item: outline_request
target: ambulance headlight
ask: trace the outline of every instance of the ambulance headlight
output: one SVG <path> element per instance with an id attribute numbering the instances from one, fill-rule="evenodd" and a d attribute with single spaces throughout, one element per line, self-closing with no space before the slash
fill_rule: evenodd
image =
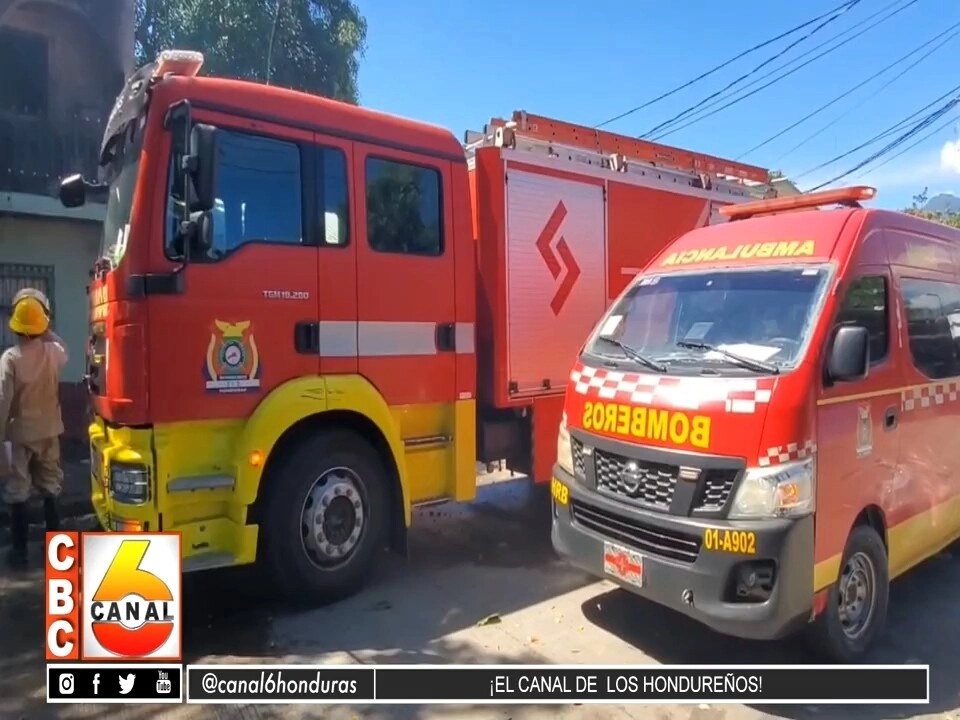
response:
<path id="1" fill-rule="evenodd" d="M 557 464 L 564 470 L 572 475 L 574 474 L 571 441 L 567 426 L 567 422 L 566 413 L 563 413 L 562 420 L 559 429 L 557 445 Z"/>
<path id="2" fill-rule="evenodd" d="M 753 519 L 787 517 L 798 517 L 810 514 L 815 510 L 816 480 L 814 458 L 806 459 L 770 467 L 755 467 L 747 470 L 735 495 L 733 505 L 728 517 L 732 519 Z"/>
<path id="3" fill-rule="evenodd" d="M 110 493 L 113 498 L 121 503 L 137 505 L 145 503 L 149 498 L 149 472 L 145 466 L 125 463 L 111 463 L 110 470 Z"/>

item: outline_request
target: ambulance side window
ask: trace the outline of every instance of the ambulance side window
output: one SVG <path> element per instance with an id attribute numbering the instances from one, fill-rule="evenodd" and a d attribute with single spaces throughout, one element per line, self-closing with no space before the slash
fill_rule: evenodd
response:
<path id="1" fill-rule="evenodd" d="M 889 348 L 889 307 L 886 277 L 881 276 L 865 276 L 857 279 L 850 285 L 836 319 L 836 325 L 853 324 L 860 325 L 868 330 L 870 337 L 870 363 L 873 365 L 883 361 L 887 356 Z"/>
<path id="2" fill-rule="evenodd" d="M 907 318 L 907 327 L 910 351 L 915 367 L 927 377 L 934 380 L 960 376 L 960 286 L 947 282 L 902 278 L 901 285 Z"/>

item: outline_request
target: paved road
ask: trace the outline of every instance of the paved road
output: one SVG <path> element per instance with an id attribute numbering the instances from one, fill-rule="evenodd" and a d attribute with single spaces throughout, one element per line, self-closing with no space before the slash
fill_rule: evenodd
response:
<path id="1" fill-rule="evenodd" d="M 186 585 L 186 651 L 191 662 L 424 663 L 701 663 L 808 662 L 798 645 L 741 642 L 716 635 L 687 620 L 574 571 L 555 558 L 549 545 L 547 500 L 521 483 L 511 482 L 483 488 L 480 501 L 470 506 L 444 506 L 417 510 L 409 562 L 386 562 L 376 581 L 363 594 L 336 606 L 308 610 L 279 606 L 250 590 L 249 573 L 235 571 L 188 578 Z M 286 719 L 359 720 L 546 720 L 550 718 L 596 720 L 750 720 L 767 717 L 884 719 L 920 717 L 960 718 L 960 560 L 947 553 L 926 564 L 893 587 L 891 626 L 872 660 L 891 663 L 928 662 L 933 666 L 930 707 L 804 708 L 765 708 L 726 705 L 662 706 L 399 707 L 193 706 L 45 706 L 42 651 L 42 587 L 40 573 L 0 577 L 0 718 L 33 720 L 99 718 L 113 720 Z M 498 612 L 501 623 L 479 627 L 479 620 Z"/>

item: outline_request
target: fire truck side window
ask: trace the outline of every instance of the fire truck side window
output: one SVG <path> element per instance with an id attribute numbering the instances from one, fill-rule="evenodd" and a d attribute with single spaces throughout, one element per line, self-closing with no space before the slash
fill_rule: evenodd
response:
<path id="1" fill-rule="evenodd" d="M 960 285 L 947 282 L 902 278 L 901 285 L 907 318 L 907 329 L 912 360 L 917 369 L 930 379 L 940 379 L 960 376 Z"/>
<path id="2" fill-rule="evenodd" d="M 870 364 L 877 364 L 887 357 L 889 346 L 889 316 L 886 278 L 878 276 L 865 276 L 855 280 L 847 291 L 843 304 L 837 314 L 836 325 L 849 324 L 860 325 L 868 330 L 870 338 Z"/>
<path id="3" fill-rule="evenodd" d="M 216 261 L 224 258 L 239 247 L 251 242 L 300 245 L 303 237 L 301 159 L 299 146 L 291 142 L 221 129 L 217 133 L 217 178 L 214 209 L 211 213 L 212 223 L 211 247 L 204 256 L 191 255 L 194 262 Z M 182 210 L 182 183 L 177 182 L 179 173 L 173 171 L 180 159 L 175 155 L 171 160 L 170 184 L 167 212 L 167 247 L 176 252 L 176 230 Z"/>
<path id="4" fill-rule="evenodd" d="M 334 247 L 345 247 L 349 241 L 349 201 L 346 156 L 339 148 L 317 147 L 317 161 L 320 167 L 319 173 L 321 185 L 318 189 L 322 197 L 323 229 L 322 245 Z"/>
<path id="5" fill-rule="evenodd" d="M 248 242 L 300 244 L 303 236 L 300 150 L 296 144 L 242 133 L 220 130 L 217 142 L 218 158 L 216 204 L 213 215 L 213 251 L 225 255 Z"/>
<path id="6" fill-rule="evenodd" d="M 368 157 L 365 164 L 366 180 L 367 227 L 368 242 L 373 249 L 381 252 L 431 256 L 440 256 L 443 251 L 441 175 L 436 169 L 375 157 Z"/>

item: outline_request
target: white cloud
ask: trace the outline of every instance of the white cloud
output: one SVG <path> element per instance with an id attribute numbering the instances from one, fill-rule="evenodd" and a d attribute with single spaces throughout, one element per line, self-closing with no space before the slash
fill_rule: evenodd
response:
<path id="1" fill-rule="evenodd" d="M 942 170 L 958 174 L 960 174 L 960 139 L 953 141 L 947 141 L 942 147 L 940 155 L 940 165 Z"/>

